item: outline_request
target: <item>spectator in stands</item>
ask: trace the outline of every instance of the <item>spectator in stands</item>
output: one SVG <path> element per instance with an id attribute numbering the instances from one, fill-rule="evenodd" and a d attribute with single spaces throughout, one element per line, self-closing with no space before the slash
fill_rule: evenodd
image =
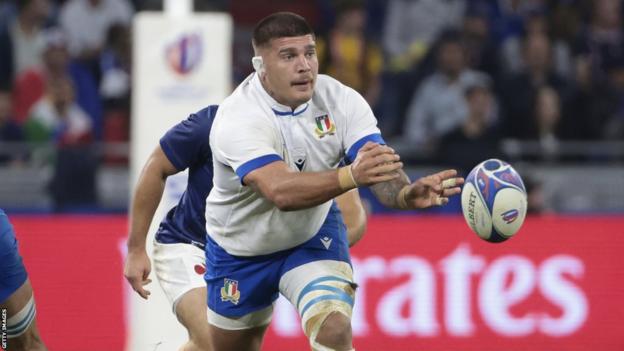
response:
<path id="1" fill-rule="evenodd" d="M 592 79 L 603 83 L 606 79 L 605 65 L 610 57 L 620 56 L 624 57 L 624 33 L 622 29 L 622 0 L 596 0 L 592 2 L 593 6 L 591 20 L 584 30 L 580 34 L 575 43 L 575 56 L 577 60 L 586 62 L 590 65 Z"/>
<path id="2" fill-rule="evenodd" d="M 620 58 L 608 68 L 608 81 L 611 88 L 608 95 L 609 101 L 609 113 L 605 121 L 603 137 L 607 139 L 612 140 L 616 139 L 624 140 L 624 58 Z"/>
<path id="3" fill-rule="evenodd" d="M 329 32 L 326 38 L 318 38 L 317 42 L 320 67 L 324 69 L 324 73 L 328 74 L 361 93 L 371 106 L 375 106 L 379 93 L 380 86 L 379 77 L 383 62 L 382 54 L 380 48 L 367 38 L 365 34 L 366 24 L 366 15 L 362 0 L 343 0 L 337 4 L 336 10 L 337 14 L 336 21 L 333 28 Z"/>
<path id="4" fill-rule="evenodd" d="M 544 35 L 549 37 L 551 42 L 551 53 L 554 69 L 561 77 L 569 77 L 572 73 L 572 61 L 571 50 L 569 46 L 565 41 L 558 39 L 553 39 L 551 35 L 552 33 L 545 8 L 540 10 L 535 10 L 526 15 L 524 22 L 524 29 L 522 35 L 510 36 L 502 43 L 501 54 L 504 68 L 507 75 L 517 74 L 523 71 L 525 63 L 522 53 L 523 49 L 523 38 L 530 37 L 536 35 Z"/>
<path id="5" fill-rule="evenodd" d="M 21 0 L 17 2 L 17 17 L 4 28 L 0 28 L 0 89 L 9 89 L 13 86 L 13 81 L 23 72 L 41 64 L 41 52 L 43 48 L 43 39 L 42 30 L 48 16 L 50 7 L 48 0 Z"/>
<path id="6" fill-rule="evenodd" d="M 34 105 L 25 126 L 25 133 L 28 141 L 35 143 L 51 142 L 57 146 L 53 164 L 54 171 L 49 187 L 55 210 L 61 211 L 94 206 L 96 202 L 95 185 L 95 176 L 98 162 L 92 146 L 92 122 L 90 118 L 76 103 L 74 97 L 74 88 L 70 77 L 61 77 L 47 81 L 46 94 L 39 102 Z"/>
<path id="7" fill-rule="evenodd" d="M 13 89 L 14 113 L 18 121 L 22 122 L 26 120 L 33 105 L 43 97 L 46 87 L 46 81 L 55 80 L 69 76 L 75 88 L 77 104 L 93 119 L 94 128 L 100 128 L 101 103 L 95 80 L 90 71 L 86 69 L 78 62 L 71 61 L 68 53 L 65 36 L 59 28 L 49 28 L 44 33 L 44 49 L 42 55 L 43 63 L 42 67 L 33 68 L 23 73 L 15 82 Z"/>
<path id="8" fill-rule="evenodd" d="M 543 158 L 551 159 L 555 157 L 558 151 L 559 133 L 561 118 L 561 103 L 560 98 L 556 90 L 548 86 L 541 86 L 537 91 L 535 110 L 533 117 L 534 121 L 533 123 L 536 128 L 532 135 L 525 135 L 529 139 L 538 140 L 540 144 Z"/>
<path id="9" fill-rule="evenodd" d="M 11 98 L 9 92 L 0 91 L 0 144 L 6 142 L 18 142 L 23 141 L 23 133 L 21 127 L 13 121 L 11 114 Z M 1 148 L 0 155 L 0 164 L 4 164 L 13 160 L 19 159 L 19 157 L 15 157 L 14 154 L 5 148 Z"/>
<path id="10" fill-rule="evenodd" d="M 110 27 L 107 36 L 106 45 L 100 59 L 100 69 L 102 74 L 102 78 L 100 84 L 100 94 L 104 101 L 105 107 L 118 106 L 129 109 L 130 89 L 131 51 L 131 46 L 130 39 L 131 35 L 129 27 L 119 23 Z"/>
<path id="11" fill-rule="evenodd" d="M 108 143 L 123 142 L 128 142 L 129 138 L 130 112 L 131 66 L 131 55 L 130 28 L 124 25 L 116 24 L 109 29 L 106 47 L 100 58 L 100 68 L 102 72 L 102 79 L 100 85 L 100 94 L 103 100 L 104 110 L 102 137 L 103 141 Z M 105 155 L 104 161 L 108 164 L 127 164 L 128 158 L 124 156 Z"/>
<path id="12" fill-rule="evenodd" d="M 465 54 L 458 32 L 449 32 L 442 37 L 437 52 L 437 71 L 425 79 L 412 99 L 406 116 L 405 135 L 410 142 L 416 147 L 434 150 L 440 137 L 461 125 L 468 117 L 468 108 L 464 95 L 466 88 L 478 80 L 487 79 L 485 74 L 467 68 Z"/>
<path id="13" fill-rule="evenodd" d="M 78 145 L 90 143 L 92 139 L 92 123 L 89 117 L 75 102 L 74 88 L 71 80 L 67 77 L 61 77 L 47 81 L 46 93 L 43 98 L 36 103 L 31 110 L 29 117 L 24 127 L 27 140 L 33 142 L 52 142 L 59 146 Z"/>
<path id="14" fill-rule="evenodd" d="M 605 56 L 603 65 L 607 79 L 603 81 L 592 79 L 592 71 L 589 61 L 579 60 L 577 64 L 577 73 L 575 77 L 574 91 L 569 103 L 564 106 L 564 115 L 562 120 L 561 135 L 562 139 L 585 140 L 621 139 L 624 135 L 624 58 L 617 55 L 613 57 Z"/>
<path id="15" fill-rule="evenodd" d="M 473 4 L 468 9 L 464 18 L 461 32 L 462 40 L 465 50 L 467 65 L 471 68 L 486 73 L 495 80 L 500 75 L 500 61 L 498 55 L 498 48 L 492 37 L 487 18 L 487 8 Z"/>
<path id="16" fill-rule="evenodd" d="M 464 0 L 449 0 L 445 1 L 433 0 L 407 1 L 401 0 L 389 0 L 383 36 L 383 45 L 391 67 L 395 70 L 403 71 L 411 68 L 413 64 L 423 57 L 439 35 L 449 28 L 459 28 L 464 15 L 466 4 Z"/>
<path id="17" fill-rule="evenodd" d="M 489 79 L 483 79 L 474 82 L 467 86 L 465 95 L 468 111 L 468 116 L 463 123 L 441 137 L 437 153 L 437 161 L 456 168 L 465 175 L 476 165 L 487 158 L 500 158 L 499 146 L 500 138 L 497 127 L 498 111 L 497 105 L 491 89 L 491 83 Z"/>
<path id="18" fill-rule="evenodd" d="M 550 40 L 546 35 L 539 33 L 534 33 L 526 37 L 523 44 L 523 71 L 513 76 L 503 83 L 501 89 L 504 105 L 504 136 L 512 138 L 528 139 L 537 137 L 539 127 L 535 118 L 527 118 L 533 116 L 539 88 L 546 85 L 552 87 L 563 101 L 566 101 L 567 87 L 567 81 L 552 70 Z"/>
<path id="19" fill-rule="evenodd" d="M 68 0 L 63 5 L 60 11 L 60 24 L 64 31 L 67 37 L 69 50 L 71 57 L 79 60 L 90 67 L 98 83 L 100 79 L 99 64 L 99 57 L 105 45 L 108 31 L 113 25 L 120 23 L 129 26 L 133 12 L 132 8 L 128 0 Z"/>
<path id="20" fill-rule="evenodd" d="M 417 1 L 395 0 L 389 0 L 387 4 L 384 28 L 382 32 L 382 44 L 385 61 L 385 68 L 381 78 L 382 89 L 376 113 L 379 117 L 380 128 L 386 137 L 396 136 L 402 134 L 405 121 L 405 115 L 414 92 L 424 77 L 430 73 L 435 60 L 431 59 L 434 46 L 440 35 L 451 28 L 456 29 L 461 25 L 467 2 L 463 0 L 421 0 Z"/>
<path id="21" fill-rule="evenodd" d="M 494 38 L 497 44 L 501 45 L 509 38 L 522 36 L 524 29 L 525 19 L 532 13 L 536 11 L 541 11 L 546 7 L 545 0 L 514 0 L 502 1 L 480 0 L 471 0 L 472 5 L 478 4 L 487 8 Z"/>

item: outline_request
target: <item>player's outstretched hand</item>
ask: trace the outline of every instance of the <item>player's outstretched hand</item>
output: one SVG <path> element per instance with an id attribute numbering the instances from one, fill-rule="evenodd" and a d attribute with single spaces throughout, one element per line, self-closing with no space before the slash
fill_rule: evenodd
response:
<path id="1" fill-rule="evenodd" d="M 403 165 L 398 154 L 390 147 L 371 142 L 367 142 L 359 151 L 355 160 L 351 165 L 351 172 L 356 183 L 360 186 L 367 186 L 395 179 L 401 176 L 398 171 Z"/>
<path id="2" fill-rule="evenodd" d="M 408 204 L 409 208 L 422 209 L 434 206 L 439 206 L 447 204 L 450 197 L 461 193 L 461 186 L 464 182 L 464 178 L 457 176 L 457 170 L 446 170 L 427 176 L 421 178 L 409 185 L 408 189 L 404 194 L 406 203 Z"/>
<path id="3" fill-rule="evenodd" d="M 151 292 L 143 287 L 152 281 L 148 277 L 151 271 L 151 264 L 148 256 L 146 250 L 134 250 L 129 252 L 128 253 L 124 268 L 124 275 L 132 287 L 134 291 L 138 293 L 142 298 L 147 299 Z"/>

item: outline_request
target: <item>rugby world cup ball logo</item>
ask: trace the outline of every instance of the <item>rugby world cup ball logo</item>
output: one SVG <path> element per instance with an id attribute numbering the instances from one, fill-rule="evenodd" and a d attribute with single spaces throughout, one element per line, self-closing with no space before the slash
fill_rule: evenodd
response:
<path id="1" fill-rule="evenodd" d="M 180 75 L 186 75 L 190 73 L 199 66 L 202 58 L 203 49 L 202 38 L 199 33 L 192 33 L 188 34 L 183 34 L 166 47 L 166 60 L 170 68 L 176 73 Z"/>
<path id="2" fill-rule="evenodd" d="M 502 219 L 508 224 L 512 223 L 513 222 L 518 218 L 519 212 L 517 209 L 511 209 L 501 214 Z"/>

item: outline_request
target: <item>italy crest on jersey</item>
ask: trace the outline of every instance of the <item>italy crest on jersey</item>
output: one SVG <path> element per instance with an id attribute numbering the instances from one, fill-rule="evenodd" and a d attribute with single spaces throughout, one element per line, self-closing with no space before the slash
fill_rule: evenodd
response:
<path id="1" fill-rule="evenodd" d="M 225 301 L 229 301 L 236 305 L 239 301 L 240 297 L 240 292 L 238 289 L 238 281 L 226 278 L 224 280 L 224 286 L 220 289 L 221 296 L 221 300 L 225 302 Z"/>
<path id="2" fill-rule="evenodd" d="M 321 139 L 327 135 L 334 135 L 336 130 L 335 125 L 328 115 L 324 115 L 322 116 L 315 117 L 316 126 L 315 131 L 316 135 Z"/>

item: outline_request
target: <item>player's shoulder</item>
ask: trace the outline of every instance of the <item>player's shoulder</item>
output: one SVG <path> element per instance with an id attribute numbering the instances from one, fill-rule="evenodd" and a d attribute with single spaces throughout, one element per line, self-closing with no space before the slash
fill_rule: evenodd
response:
<path id="1" fill-rule="evenodd" d="M 315 93 L 317 97 L 326 100 L 342 100 L 347 98 L 356 91 L 334 78 L 328 75 L 322 74 L 317 75 L 317 81 L 315 87 Z"/>
<path id="2" fill-rule="evenodd" d="M 241 119 L 249 121 L 250 120 L 249 116 L 252 115 L 262 114 L 264 113 L 262 109 L 258 104 L 248 100 L 242 99 L 233 99 L 231 100 L 225 100 L 220 106 L 215 117 L 215 123 L 239 123 Z"/>
<path id="3" fill-rule="evenodd" d="M 335 112 L 340 111 L 344 112 L 350 108 L 356 108 L 366 105 L 364 98 L 354 89 L 327 75 L 318 74 L 317 83 L 315 87 L 315 93 L 312 100 L 317 104 L 327 106 Z"/>
<path id="4" fill-rule="evenodd" d="M 169 141 L 174 140 L 179 141 L 180 139 L 191 140 L 195 139 L 199 140 L 205 136 L 207 132 L 209 132 L 212 126 L 216 112 L 219 106 L 217 105 L 210 105 L 196 112 L 190 114 L 188 117 L 169 129 L 162 138 Z"/>
<path id="5" fill-rule="evenodd" d="M 252 119 L 248 118 L 253 115 L 265 115 L 266 113 L 263 109 L 251 90 L 250 83 L 250 79 L 248 78 L 229 96 L 222 102 L 216 114 L 215 123 L 222 124 L 239 124 L 243 120 L 248 124 Z"/>
<path id="6" fill-rule="evenodd" d="M 328 75 L 322 74 L 318 74 L 315 88 L 317 92 L 322 93 L 331 93 L 342 92 L 349 89 L 349 87 L 345 85 L 336 79 Z"/>
<path id="7" fill-rule="evenodd" d="M 196 112 L 191 114 L 187 119 L 192 122 L 201 126 L 210 126 L 214 119 L 219 108 L 219 105 L 210 105 L 201 109 Z"/>

